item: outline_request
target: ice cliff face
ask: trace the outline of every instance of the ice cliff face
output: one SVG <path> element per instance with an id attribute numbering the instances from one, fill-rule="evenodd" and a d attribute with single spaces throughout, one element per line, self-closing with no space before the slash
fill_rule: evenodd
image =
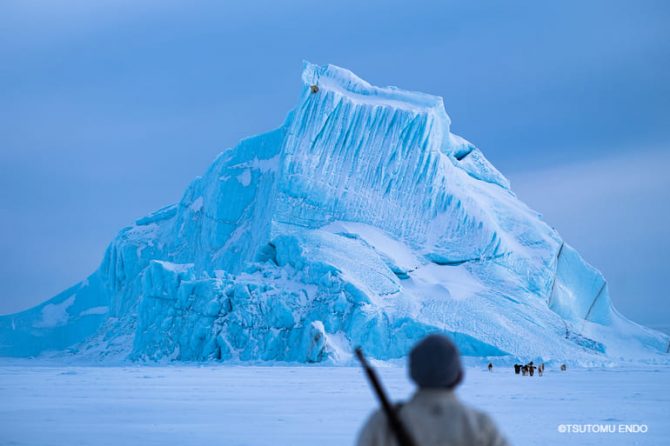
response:
<path id="1" fill-rule="evenodd" d="M 382 359 L 403 356 L 417 339 L 435 330 L 451 334 L 466 355 L 594 361 L 616 359 L 664 360 L 669 338 L 628 321 L 613 310 L 604 278 L 511 192 L 509 183 L 471 143 L 453 134 L 441 98 L 390 88 L 376 88 L 339 67 L 306 64 L 302 76 L 304 87 L 298 104 L 279 129 L 247 139 L 221 154 L 202 177 L 193 181 L 178 204 L 164 208 L 123 229 L 107 250 L 100 269 L 83 282 L 39 306 L 22 313 L 0 317 L 0 355 L 32 356 L 50 350 L 67 350 L 96 357 L 125 354 L 132 359 L 346 361 L 353 346 L 360 345 L 373 356 Z"/>

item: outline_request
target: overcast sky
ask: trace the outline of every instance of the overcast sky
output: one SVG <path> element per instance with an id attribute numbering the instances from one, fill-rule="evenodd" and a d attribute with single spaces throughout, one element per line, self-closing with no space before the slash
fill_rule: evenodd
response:
<path id="1" fill-rule="evenodd" d="M 107 244 L 121 227 L 160 207 L 177 201 L 189 181 L 203 172 L 219 151 L 248 136 L 277 127 L 298 98 L 302 60 L 345 66 L 373 84 L 397 86 L 443 96 L 455 132 L 475 143 L 512 182 L 513 189 L 607 276 L 615 305 L 622 313 L 639 322 L 656 326 L 670 325 L 670 308 L 667 291 L 670 214 L 670 7 L 667 1 L 453 2 L 343 1 L 321 2 L 209 2 L 77 0 L 5 0 L 0 5 L 0 313 L 26 309 L 72 285 L 97 268 Z"/>

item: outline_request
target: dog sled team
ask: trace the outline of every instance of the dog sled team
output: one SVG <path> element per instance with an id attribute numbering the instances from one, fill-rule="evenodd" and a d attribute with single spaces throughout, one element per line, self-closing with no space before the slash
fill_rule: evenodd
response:
<path id="1" fill-rule="evenodd" d="M 543 376 L 545 369 L 545 365 L 546 364 L 542 363 L 537 367 L 532 360 L 528 364 L 514 364 L 514 370 L 515 374 L 525 376 L 535 376 L 536 370 L 539 377 Z M 487 367 L 489 372 L 493 372 L 493 365 L 490 361 Z M 560 371 L 566 371 L 567 367 L 564 363 L 560 367 Z"/>

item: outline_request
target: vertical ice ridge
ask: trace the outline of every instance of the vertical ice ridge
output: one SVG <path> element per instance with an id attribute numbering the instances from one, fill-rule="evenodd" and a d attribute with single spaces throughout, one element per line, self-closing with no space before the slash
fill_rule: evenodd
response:
<path id="1" fill-rule="evenodd" d="M 449 121 L 440 116 L 441 100 L 413 101 L 399 107 L 396 97 L 386 102 L 378 96 L 368 103 L 369 96 L 351 98 L 346 88 L 335 88 L 321 76 L 319 91 L 309 96 L 309 101 L 333 102 L 332 95 L 338 96 L 338 106 L 328 117 L 328 125 L 318 129 L 319 138 L 310 147 L 318 158 L 318 163 L 309 160 L 298 139 L 291 139 L 290 157 L 289 163 L 300 164 L 302 168 L 290 168 L 291 173 L 300 173 L 291 179 L 291 189 L 309 190 L 309 195 L 321 198 L 316 206 L 324 211 L 323 217 L 313 219 L 317 227 L 336 217 L 378 225 L 401 237 L 411 239 L 419 243 L 425 242 L 424 234 L 431 227 L 426 222 L 442 212 L 457 217 L 464 213 L 457 209 L 454 214 L 448 207 L 447 175 L 459 175 L 458 171 L 446 168 L 446 157 L 443 152 Z M 470 232 L 482 226 L 470 218 L 457 225 L 432 226 L 439 233 Z M 306 135 L 310 135 L 309 118 L 300 117 L 301 113 L 312 113 L 314 109 L 299 107 L 298 121 Z M 385 199 L 390 204 L 381 210 L 371 209 L 365 204 Z M 286 217 L 280 216 L 281 221 L 291 221 L 291 215 L 301 212 L 293 205 Z M 370 84 L 356 86 L 357 95 Z M 339 203 L 347 202 L 347 209 L 338 209 Z M 391 168 L 393 161 L 398 164 L 399 170 Z M 342 195 L 346 192 L 348 200 L 342 201 Z M 363 196 L 356 190 L 366 190 Z M 417 200 L 405 200 L 409 195 Z M 445 246 L 450 243 L 438 243 L 437 246 Z M 476 249 L 472 255 L 480 253 Z"/>

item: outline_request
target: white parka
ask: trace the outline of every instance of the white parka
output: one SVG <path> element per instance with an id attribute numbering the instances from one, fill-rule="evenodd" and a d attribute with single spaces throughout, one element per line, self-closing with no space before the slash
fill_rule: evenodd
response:
<path id="1" fill-rule="evenodd" d="M 412 399 L 398 409 L 399 416 L 417 446 L 508 446 L 507 442 L 489 416 L 481 412 L 469 408 L 459 401 L 453 391 L 440 389 L 420 389 L 414 395 Z M 357 446 L 397 446 L 397 442 L 387 422 L 386 417 L 382 410 L 378 410 L 369 418 L 359 435 Z"/>

